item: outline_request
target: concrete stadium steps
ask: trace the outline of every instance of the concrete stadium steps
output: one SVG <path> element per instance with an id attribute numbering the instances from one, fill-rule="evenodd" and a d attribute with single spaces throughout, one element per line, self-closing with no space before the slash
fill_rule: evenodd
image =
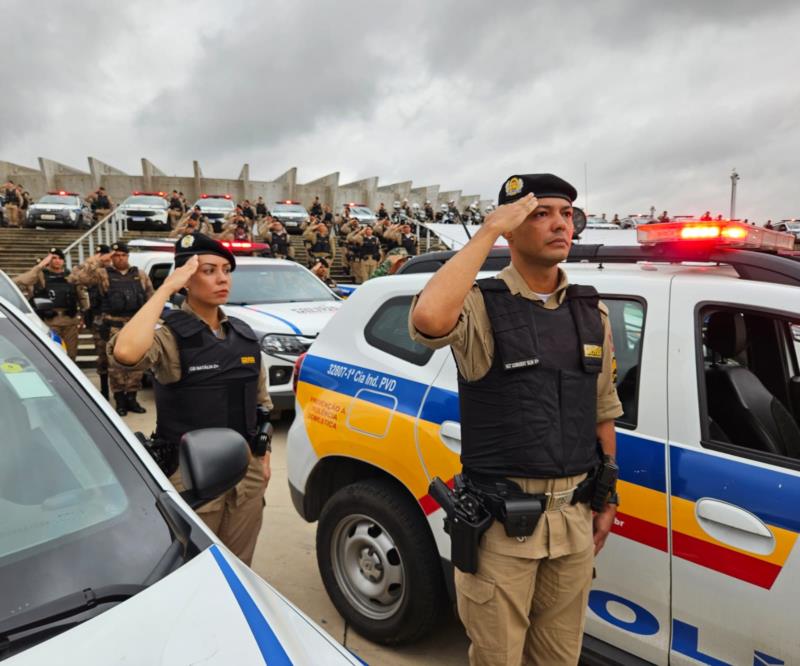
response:
<path id="1" fill-rule="evenodd" d="M 52 247 L 64 248 L 82 235 L 86 230 L 34 229 L 0 228 L 0 268 L 12 277 L 30 269 L 37 259 L 43 258 Z"/>

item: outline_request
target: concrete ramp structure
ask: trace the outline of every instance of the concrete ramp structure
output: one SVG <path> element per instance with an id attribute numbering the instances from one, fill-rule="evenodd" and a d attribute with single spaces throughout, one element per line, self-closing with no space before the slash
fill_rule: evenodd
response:
<path id="1" fill-rule="evenodd" d="M 370 177 L 340 185 L 340 173 L 336 172 L 302 183 L 298 182 L 297 167 L 292 167 L 271 181 L 251 180 L 250 165 L 244 164 L 237 178 L 214 178 L 206 177 L 198 161 L 193 161 L 191 176 L 169 176 L 146 158 L 141 158 L 141 174 L 130 174 L 95 157 L 88 157 L 88 171 L 82 170 L 53 160 L 39 157 L 37 168 L 0 160 L 0 180 L 10 179 L 20 184 L 36 199 L 48 191 L 61 190 L 77 192 L 85 196 L 102 186 L 107 190 L 112 200 L 118 203 L 135 191 L 164 192 L 168 194 L 173 190 L 182 191 L 191 204 L 203 194 L 229 194 L 237 202 L 247 199 L 254 201 L 261 195 L 268 204 L 284 200 L 296 200 L 308 208 L 316 196 L 336 213 L 347 203 L 365 204 L 375 210 L 382 201 L 390 211 L 394 202 L 405 199 L 422 206 L 427 199 L 436 207 L 454 198 L 459 209 L 480 198 L 476 195 L 462 196 L 460 190 L 440 191 L 440 185 L 414 186 L 411 180 L 381 185 L 378 176 Z M 489 204 L 490 200 L 481 200 L 481 208 Z"/>

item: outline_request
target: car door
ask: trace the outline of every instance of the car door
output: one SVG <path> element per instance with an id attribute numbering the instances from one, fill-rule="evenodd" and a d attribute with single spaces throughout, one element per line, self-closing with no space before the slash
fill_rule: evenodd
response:
<path id="1" fill-rule="evenodd" d="M 800 318 L 797 287 L 696 273 L 676 277 L 672 288 L 669 333 L 669 459 L 672 560 L 672 629 L 671 664 L 795 664 L 800 652 L 800 634 L 797 630 L 797 601 L 800 596 L 800 547 L 796 545 L 800 522 L 800 408 L 796 401 L 798 381 L 798 344 L 791 335 Z M 781 442 L 790 446 L 782 453 L 775 449 L 775 424 L 770 419 L 780 420 Z"/>

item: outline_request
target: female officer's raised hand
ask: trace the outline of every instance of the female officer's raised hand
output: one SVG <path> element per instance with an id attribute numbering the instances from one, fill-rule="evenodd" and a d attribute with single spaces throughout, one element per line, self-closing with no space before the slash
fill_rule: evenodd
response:
<path id="1" fill-rule="evenodd" d="M 186 286 L 189 280 L 199 267 L 199 255 L 192 255 L 184 265 L 174 270 L 165 280 L 162 286 L 169 290 L 170 294 L 175 293 Z"/>

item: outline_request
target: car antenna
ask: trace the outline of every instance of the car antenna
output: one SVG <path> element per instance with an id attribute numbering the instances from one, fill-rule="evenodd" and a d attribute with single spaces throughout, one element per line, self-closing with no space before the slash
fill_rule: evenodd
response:
<path id="1" fill-rule="evenodd" d="M 459 216 L 459 219 L 462 226 L 467 236 L 468 240 L 471 240 L 471 235 L 466 224 L 461 216 Z"/>

